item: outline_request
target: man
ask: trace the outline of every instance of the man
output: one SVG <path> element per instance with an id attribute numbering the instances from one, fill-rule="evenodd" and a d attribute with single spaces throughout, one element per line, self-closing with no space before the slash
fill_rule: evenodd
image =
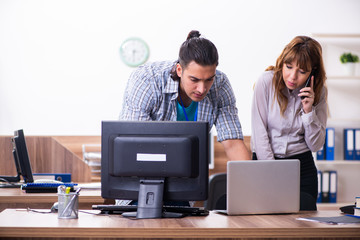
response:
<path id="1" fill-rule="evenodd" d="M 214 44 L 210 41 L 201 37 L 199 31 L 191 31 L 187 39 L 182 45 L 179 52 L 179 60 L 175 62 L 167 61 L 151 63 L 139 67 L 130 77 L 125 92 L 123 108 L 119 118 L 123 120 L 146 121 L 208 121 L 211 128 L 215 123 L 218 141 L 222 143 L 229 160 L 251 160 L 249 152 L 244 144 L 241 126 L 238 117 L 235 97 L 229 81 L 226 75 L 216 69 L 218 64 L 218 53 Z"/>

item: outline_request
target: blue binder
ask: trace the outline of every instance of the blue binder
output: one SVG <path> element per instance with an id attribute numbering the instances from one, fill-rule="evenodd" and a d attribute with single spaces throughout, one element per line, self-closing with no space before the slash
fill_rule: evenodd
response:
<path id="1" fill-rule="evenodd" d="M 34 173 L 33 175 L 34 179 L 50 179 L 60 181 L 66 183 L 70 183 L 71 181 L 71 173 Z"/>
<path id="2" fill-rule="evenodd" d="M 332 203 L 336 203 L 337 201 L 337 171 L 329 171 L 329 187 L 330 185 L 329 192 L 329 202 Z"/>
<path id="3" fill-rule="evenodd" d="M 324 171 L 322 174 L 322 185 L 321 198 L 323 203 L 327 203 L 330 202 L 329 196 L 330 186 L 330 175 L 329 171 Z"/>
<path id="4" fill-rule="evenodd" d="M 351 128 L 345 128 L 344 131 L 344 160 L 354 160 L 355 158 L 355 150 L 354 146 L 355 142 L 355 135 L 354 137 L 355 130 Z"/>
<path id="5" fill-rule="evenodd" d="M 325 154 L 324 147 L 321 148 L 321 149 L 316 152 L 316 159 L 319 160 L 325 160 Z"/>
<path id="6" fill-rule="evenodd" d="M 318 180 L 318 194 L 317 203 L 321 203 L 322 201 L 322 171 L 318 170 L 317 172 Z"/>
<path id="7" fill-rule="evenodd" d="M 334 156 L 335 138 L 335 129 L 333 128 L 326 128 L 326 142 L 325 140 L 326 145 L 325 152 L 326 160 L 334 160 Z"/>
<path id="8" fill-rule="evenodd" d="M 360 129 L 355 129 L 354 136 L 354 149 L 355 147 L 354 155 L 355 153 L 354 159 L 356 160 L 360 160 Z"/>

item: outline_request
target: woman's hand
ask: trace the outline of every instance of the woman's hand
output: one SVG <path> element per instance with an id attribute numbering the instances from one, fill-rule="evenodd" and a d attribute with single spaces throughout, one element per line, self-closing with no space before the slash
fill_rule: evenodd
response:
<path id="1" fill-rule="evenodd" d="M 301 89 L 299 94 L 297 95 L 301 97 L 301 96 L 305 97 L 305 98 L 301 100 L 302 104 L 303 111 L 306 113 L 308 113 L 312 111 L 312 107 L 314 102 L 315 94 L 313 90 L 313 88 L 314 76 L 311 77 L 311 82 L 310 87 L 305 87 Z"/>

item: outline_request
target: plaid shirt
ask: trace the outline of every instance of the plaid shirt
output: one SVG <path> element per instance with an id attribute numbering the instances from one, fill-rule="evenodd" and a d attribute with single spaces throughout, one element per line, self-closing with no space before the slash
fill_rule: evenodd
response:
<path id="1" fill-rule="evenodd" d="M 147 121 L 176 121 L 177 117 L 176 105 L 177 101 L 179 83 L 171 78 L 170 73 L 175 63 L 171 61 L 164 61 L 162 62 L 149 63 L 141 66 L 132 73 L 127 84 L 124 96 L 123 107 L 120 116 L 120 120 Z M 238 111 L 236 107 L 236 100 L 229 81 L 225 74 L 217 70 L 213 85 L 205 98 L 199 102 L 198 109 L 198 121 L 205 121 L 209 122 L 210 129 L 215 124 L 217 132 L 217 138 L 219 142 L 230 139 L 243 139 L 241 125 L 238 116 Z"/>

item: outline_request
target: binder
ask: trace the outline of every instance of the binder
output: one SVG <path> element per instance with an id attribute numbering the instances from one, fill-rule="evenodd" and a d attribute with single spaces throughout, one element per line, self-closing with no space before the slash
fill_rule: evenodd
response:
<path id="1" fill-rule="evenodd" d="M 326 160 L 334 160 L 334 156 L 335 138 L 335 129 L 333 128 L 326 128 L 326 142 L 325 140 L 326 145 L 325 152 Z"/>
<path id="2" fill-rule="evenodd" d="M 316 152 L 316 159 L 319 160 L 325 160 L 325 156 L 324 152 L 325 154 L 324 147 L 320 147 L 322 148 Z"/>
<path id="3" fill-rule="evenodd" d="M 350 128 L 345 128 L 344 131 L 344 160 L 354 160 L 355 158 L 354 141 L 355 143 L 354 129 Z"/>
<path id="4" fill-rule="evenodd" d="M 42 179 L 46 179 L 60 181 L 66 183 L 70 183 L 71 181 L 71 173 L 33 173 L 33 176 L 34 180 Z"/>
<path id="5" fill-rule="evenodd" d="M 317 172 L 318 180 L 318 192 L 317 203 L 321 203 L 322 201 L 322 171 L 318 170 Z"/>
<path id="6" fill-rule="evenodd" d="M 354 160 L 360 160 L 360 129 L 354 129 L 355 133 L 354 134 L 354 145 L 355 149 L 354 154 L 355 152 Z"/>
<path id="7" fill-rule="evenodd" d="M 322 174 L 322 189 L 321 194 L 322 192 L 321 198 L 323 203 L 327 203 L 331 200 L 329 198 L 330 184 L 329 179 L 330 181 L 330 173 L 328 171 L 324 171 Z"/>
<path id="8" fill-rule="evenodd" d="M 332 203 L 336 203 L 337 201 L 337 171 L 329 171 L 329 202 Z"/>

